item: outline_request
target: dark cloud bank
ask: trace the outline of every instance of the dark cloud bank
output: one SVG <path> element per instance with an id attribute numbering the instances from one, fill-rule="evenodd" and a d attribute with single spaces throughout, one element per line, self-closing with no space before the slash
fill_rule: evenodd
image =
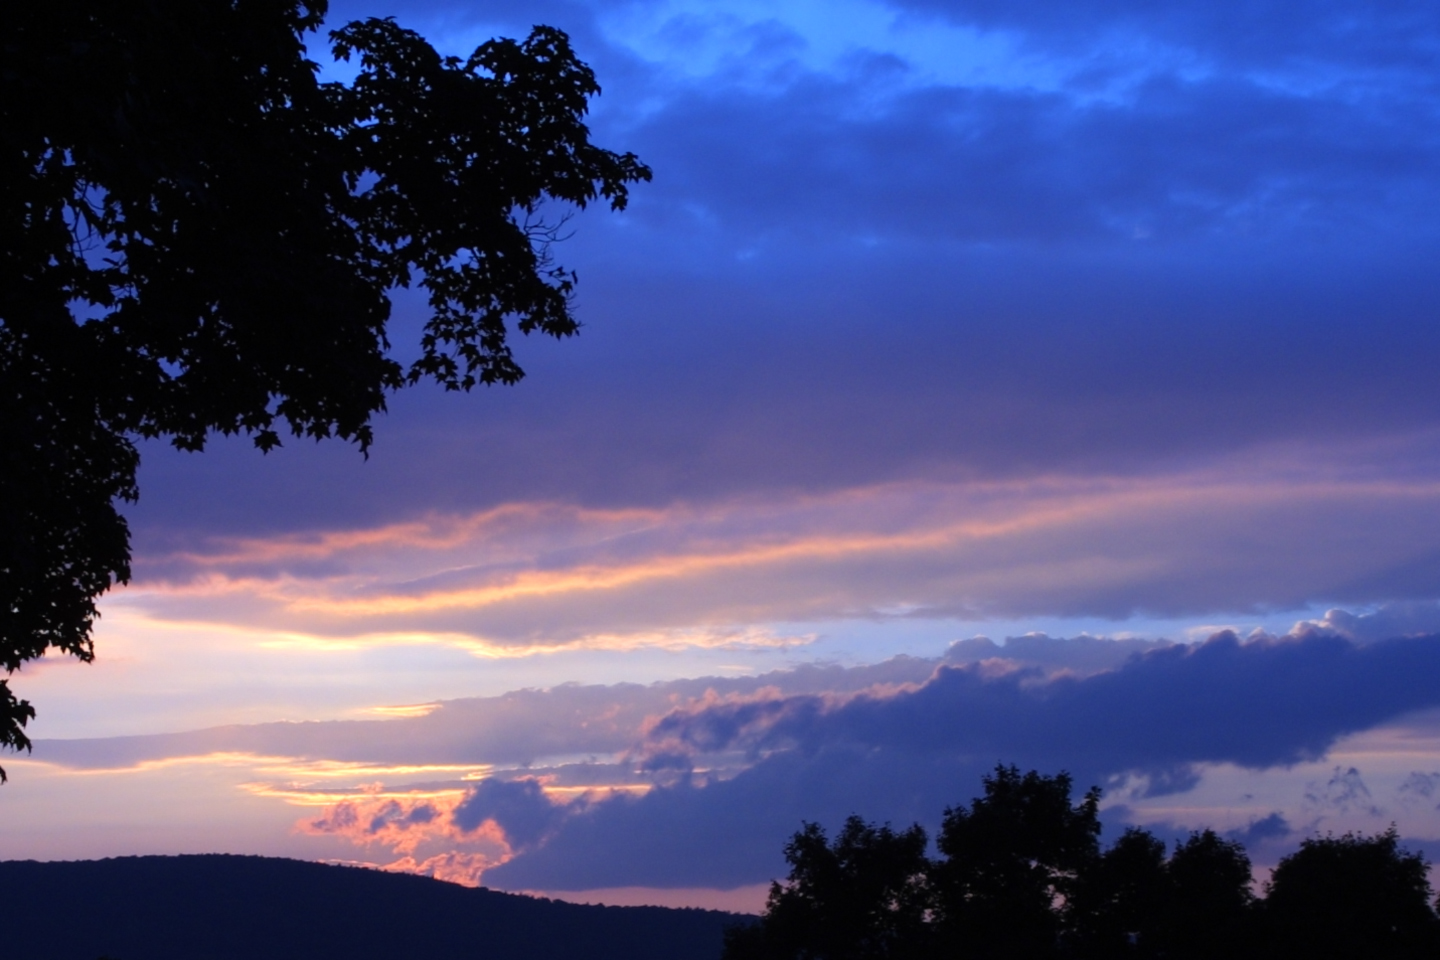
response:
<path id="1" fill-rule="evenodd" d="M 1359 646 L 1330 634 L 1241 642 L 1222 633 L 1204 644 L 1152 650 L 1111 671 L 1080 678 L 1062 675 L 1045 681 L 1034 668 L 990 676 L 982 666 L 943 666 L 918 689 L 887 695 L 861 695 L 840 703 L 811 695 L 758 699 L 672 712 L 651 732 L 672 765 L 683 766 L 686 755 L 740 745 L 754 753 L 759 762 L 731 780 L 705 785 L 699 775 L 634 801 L 611 801 L 569 820 L 549 844 L 486 875 L 501 886 L 573 889 L 631 884 L 724 886 L 755 882 L 782 871 L 779 848 L 802 819 L 834 824 L 853 811 L 875 819 L 934 823 L 943 807 L 970 799 L 982 774 L 1000 761 L 1046 770 L 1069 769 L 1081 783 L 1102 783 L 1121 773 L 1146 774 L 1155 792 L 1193 786 L 1190 763 L 1221 760 L 1257 769 L 1318 758 L 1342 735 L 1366 729 L 1412 711 L 1440 705 L 1440 637 L 1405 638 Z M 1255 825 L 1273 833 L 1280 823 Z"/>

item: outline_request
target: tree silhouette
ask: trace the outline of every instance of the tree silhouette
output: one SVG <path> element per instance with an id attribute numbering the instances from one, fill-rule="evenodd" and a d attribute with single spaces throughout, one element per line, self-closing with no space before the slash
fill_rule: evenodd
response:
<path id="1" fill-rule="evenodd" d="M 1271 957 L 1320 959 L 1364 957 L 1370 960 L 1415 960 L 1440 956 L 1440 924 L 1431 905 L 1425 857 L 1400 849 L 1394 827 L 1372 838 L 1350 834 L 1307 839 L 1297 852 L 1283 859 L 1274 872 L 1263 904 L 1264 936 Z"/>
<path id="2" fill-rule="evenodd" d="M 1131 827 L 1079 875 L 1072 898 L 1067 939 L 1074 953 L 1083 958 L 1156 957 L 1157 921 L 1169 904 L 1170 879 L 1167 873 L 1165 844 L 1145 830 Z"/>
<path id="3" fill-rule="evenodd" d="M 1237 958 L 1247 956 L 1251 902 L 1251 865 L 1240 844 L 1221 839 L 1211 830 L 1194 833 L 1167 858 L 1164 843 L 1143 829 L 1130 828 L 1081 874 L 1064 937 L 1068 954 L 1083 958 L 1173 958 L 1183 960 L 1220 957 Z"/>
<path id="4" fill-rule="evenodd" d="M 1238 960 L 1257 958 L 1404 960 L 1440 957 L 1440 919 L 1432 907 L 1424 857 L 1400 849 L 1395 829 L 1377 836 L 1310 839 L 1278 865 L 1263 901 L 1253 896 L 1251 864 L 1242 845 L 1206 830 L 1193 833 L 1167 856 L 1164 843 L 1142 828 L 1128 828 L 1108 850 L 1099 848 L 1098 788 L 1071 803 L 1072 778 L 1001 766 L 983 780 L 984 794 L 969 805 L 946 810 L 938 841 L 940 858 L 925 858 L 925 834 L 918 825 L 900 833 L 851 817 L 832 844 L 815 824 L 806 824 L 785 849 L 792 869 L 787 883 L 773 885 L 765 914 L 754 924 L 728 932 L 724 960 L 925 960 L 929 958 L 1052 958 L 1059 960 Z"/>
<path id="5" fill-rule="evenodd" d="M 263 451 L 278 445 L 281 434 L 371 443 L 371 420 L 391 390 L 429 378 L 454 391 L 521 378 L 506 336 L 513 329 L 564 337 L 578 329 L 569 307 L 575 276 L 548 259 L 556 221 L 541 216 L 548 200 L 581 208 L 599 199 L 624 208 L 628 184 L 650 177 L 638 159 L 594 147 L 582 119 L 598 86 L 561 31 L 538 26 L 525 41 L 488 41 L 466 60 L 440 56 L 424 39 L 386 19 L 353 23 L 329 34 L 335 53 L 360 67 L 353 83 L 320 83 L 304 42 L 324 21 L 325 0 L 52 0 L 9 5 L 0 21 L 0 498 L 0 665 L 9 673 L 52 648 L 89 661 L 96 597 L 130 575 L 129 531 L 114 502 L 136 499 L 137 437 L 168 437 L 180 449 L 200 450 L 212 432 L 249 434 Z M 405 369 L 388 354 L 389 290 L 415 282 L 427 292 L 430 312 L 418 360 Z M 0 746 L 29 747 L 22 727 L 35 712 L 0 680 Z"/>
<path id="6" fill-rule="evenodd" d="M 1098 789 L 1090 789 L 1076 806 L 1071 803 L 1072 780 L 1067 773 L 1047 777 L 1032 771 L 1022 775 L 1015 766 L 1000 766 L 983 780 L 984 794 L 966 806 L 946 810 L 937 842 L 943 858 L 931 870 L 937 937 L 946 956 L 1026 960 L 1055 957 L 1081 872 L 1098 857 Z"/>
<path id="7" fill-rule="evenodd" d="M 1220 956 L 1238 958 L 1248 955 L 1252 936 L 1252 915 L 1255 899 L 1251 891 L 1252 865 L 1241 843 L 1222 839 L 1209 829 L 1192 835 L 1177 847 L 1167 863 L 1167 900 L 1158 917 L 1154 933 L 1156 955 L 1179 960 L 1197 960 Z"/>
<path id="8" fill-rule="evenodd" d="M 917 956 L 925 949 L 927 894 L 924 884 L 927 836 L 918 825 L 897 833 L 887 826 L 873 826 L 852 815 L 831 844 L 818 824 L 806 824 L 786 846 L 785 855 L 791 870 L 786 884 L 772 884 L 763 923 L 730 929 L 726 938 L 726 956 L 732 960 L 777 960 L 800 957 L 816 960 L 899 960 Z"/>

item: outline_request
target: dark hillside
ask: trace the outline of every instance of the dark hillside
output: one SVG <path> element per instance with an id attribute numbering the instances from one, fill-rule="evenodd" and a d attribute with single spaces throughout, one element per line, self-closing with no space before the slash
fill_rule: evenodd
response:
<path id="1" fill-rule="evenodd" d="M 370 960 L 441 956 L 485 960 L 716 960 L 721 952 L 723 929 L 741 918 L 720 912 L 642 907 L 585 906 L 459 886 L 416 876 L 274 858 L 222 855 L 133 857 L 75 862 L 0 861 L 0 899 L 7 919 L 0 931 L 0 956 L 19 960 L 250 960 Z"/>

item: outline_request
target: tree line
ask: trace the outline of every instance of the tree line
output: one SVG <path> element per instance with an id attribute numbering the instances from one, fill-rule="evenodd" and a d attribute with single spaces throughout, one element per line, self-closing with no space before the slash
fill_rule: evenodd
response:
<path id="1" fill-rule="evenodd" d="M 984 795 L 945 812 L 931 857 L 928 835 L 918 824 L 901 831 L 851 816 L 832 840 L 817 824 L 806 824 L 786 845 L 789 879 L 772 885 L 765 913 L 758 922 L 728 931 L 723 960 L 1098 960 L 1156 958 L 1180 960 L 1237 960 L 1302 957 L 1312 960 L 1405 960 L 1440 957 L 1440 926 L 1423 856 L 1401 848 L 1394 827 L 1376 836 L 1349 835 L 1309 838 L 1279 864 L 1259 896 L 1253 891 L 1251 863 L 1243 846 L 1206 829 L 1170 848 L 1147 830 L 1130 827 L 1109 848 L 1101 848 L 1098 788 L 1072 802 L 1072 778 L 1065 773 L 1049 776 L 1002 765 L 983 780 Z"/>

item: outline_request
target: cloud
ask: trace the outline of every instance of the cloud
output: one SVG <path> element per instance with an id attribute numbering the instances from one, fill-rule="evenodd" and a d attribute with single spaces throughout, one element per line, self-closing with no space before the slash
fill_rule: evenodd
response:
<path id="1" fill-rule="evenodd" d="M 500 780 L 491 778 L 471 788 L 451 813 L 451 823 L 464 834 L 475 831 L 488 821 L 499 825 L 512 849 L 523 849 L 541 842 L 560 823 L 563 809 L 548 798 L 540 782 L 534 779 Z"/>
<path id="2" fill-rule="evenodd" d="M 1369 612 L 1355 613 L 1338 608 L 1327 611 L 1323 618 L 1297 625 L 1298 630 L 1309 624 L 1317 629 L 1333 633 L 1361 643 L 1404 636 L 1416 636 L 1440 633 L 1440 601 L 1413 601 L 1400 603 L 1386 603 Z"/>
<path id="3" fill-rule="evenodd" d="M 1293 73 L 1329 71 L 1333 77 L 1346 67 L 1380 69 L 1400 73 L 1421 71 L 1425 61 L 1426 38 L 1440 31 L 1440 21 L 1431 5 L 1413 0 L 1377 6 L 1352 0 L 1319 8 L 1295 0 L 1258 4 L 1235 0 L 1211 3 L 1187 1 L 1155 6 L 1108 0 L 1066 3 L 1053 0 L 1001 3 L 990 0 L 888 0 L 889 7 L 928 13 L 941 18 L 1024 35 L 1036 45 L 1053 49 L 1086 49 L 1104 41 L 1148 41 L 1192 51 L 1192 65 L 1234 69 L 1263 67 Z"/>
<path id="4" fill-rule="evenodd" d="M 445 516 L 380 528 L 216 542 L 207 549 L 141 557 L 137 583 L 115 600 L 166 620 L 233 623 L 273 632 L 280 644 L 327 638 L 455 644 L 489 657 L 553 650 L 803 645 L 807 639 L 766 624 L 847 619 L 1064 616 L 1203 615 L 1218 610 L 1296 609 L 1326 601 L 1416 600 L 1440 595 L 1440 573 L 1431 546 L 1440 536 L 1440 486 L 1427 479 L 1379 479 L 1340 463 L 1291 471 L 1279 460 L 1163 476 L 1056 477 L 1045 480 L 892 484 L 804 496 L 646 510 L 592 511 L 559 505 L 515 505 L 471 516 Z"/>
<path id="5" fill-rule="evenodd" d="M 436 801 L 429 799 L 405 801 L 391 798 L 366 801 L 343 801 L 326 810 L 324 814 L 303 823 L 301 829 L 307 833 L 343 836 L 358 844 L 380 844 L 409 854 L 441 825 L 442 813 Z"/>
<path id="6" fill-rule="evenodd" d="M 753 245 L 758 256 L 791 239 L 819 246 L 819 235 L 887 243 L 920 241 L 1058 247 L 1079 242 L 1107 245 L 1196 243 L 1222 237 L 1263 248 L 1279 238 L 1314 232 L 1312 239 L 1331 238 L 1378 215 L 1405 231 L 1429 232 L 1402 209 L 1377 210 L 1374 179 L 1428 207 L 1435 200 L 1429 165 L 1435 146 L 1414 139 L 1415 124 L 1432 103 L 1366 101 L 1362 106 L 1224 77 L 1185 81 L 1169 75 L 1136 83 L 1123 101 L 1080 105 L 1064 94 L 938 86 L 897 93 L 881 108 L 855 117 L 870 77 L 844 82 L 807 77 L 783 92 L 752 94 L 721 88 L 676 99 L 632 136 L 656 169 L 678 171 L 637 201 L 636 218 L 670 232 L 698 205 L 716 241 Z"/>
<path id="7" fill-rule="evenodd" d="M 1281 812 L 1275 811 L 1264 817 L 1253 820 L 1242 830 L 1230 831 L 1226 836 L 1243 844 L 1249 850 L 1253 850 L 1262 844 L 1271 843 L 1288 839 L 1295 831 Z"/>
<path id="8" fill-rule="evenodd" d="M 1170 645 L 1168 641 L 1159 641 L 1134 638 L 1108 638 L 1084 636 L 1071 638 L 1052 638 L 1040 632 L 1007 638 L 1002 647 L 984 636 L 953 642 L 943 657 L 944 661 L 955 664 L 978 663 L 989 660 L 1004 660 L 1017 664 L 1043 667 L 1050 671 L 1063 670 L 1078 674 L 1091 674 L 1118 668 L 1133 657 Z"/>
<path id="9" fill-rule="evenodd" d="M 1317 758 L 1341 735 L 1368 728 L 1399 714 L 1440 704 L 1440 695 L 1427 680 L 1440 665 L 1440 639 L 1430 637 L 1391 641 L 1360 648 L 1335 637 L 1242 641 L 1225 632 L 1200 645 L 1156 648 L 1112 671 L 1084 678 L 1062 676 L 1046 679 L 1023 669 L 992 676 L 977 668 L 941 668 L 927 684 L 885 696 L 858 694 L 837 702 L 816 695 L 695 705 L 667 716 L 653 730 L 708 750 L 739 746 L 754 750 L 785 748 L 813 749 L 832 743 L 1029 756 L 1084 769 L 1115 771 L 1184 762 L 1231 762 L 1256 768 Z"/>
<path id="10" fill-rule="evenodd" d="M 831 823 L 854 811 L 879 820 L 934 822 L 939 810 L 965 798 L 982 773 L 1000 761 L 1048 770 L 1070 769 L 1081 783 L 1105 783 L 1132 775 L 1159 778 L 1161 793 L 1195 786 L 1184 774 L 1186 765 L 1228 763 L 1258 770 L 1320 759 L 1340 737 L 1440 703 L 1431 679 L 1440 668 L 1440 638 L 1388 640 L 1362 647 L 1330 635 L 1242 642 L 1225 633 L 1199 646 L 1156 648 L 1112 671 L 1085 677 L 1043 675 L 1024 669 L 995 674 L 978 665 L 942 668 L 924 685 L 881 694 L 734 697 L 678 709 L 651 726 L 652 745 L 672 770 L 688 759 L 697 773 L 638 798 L 601 803 L 565 824 L 548 845 L 495 871 L 493 882 L 534 888 L 711 883 L 736 886 L 776 875 L 782 842 L 804 819 Z M 1312 785 L 1312 814 L 1374 813 L 1359 771 L 1338 768 L 1328 783 Z M 705 758 L 727 750 L 744 750 L 752 765 L 727 780 L 704 776 Z M 1278 836 L 1273 820 L 1257 828 Z"/>
<path id="11" fill-rule="evenodd" d="M 1440 795 L 1440 772 L 1432 772 L 1412 771 L 1397 790 L 1397 796 L 1402 804 L 1418 804 L 1431 805 Z"/>
<path id="12" fill-rule="evenodd" d="M 852 812 L 877 820 L 934 822 L 943 807 L 967 799 L 997 761 L 1074 773 L 1081 784 L 1105 784 L 1111 795 L 1107 823 L 1146 822 L 1179 838 L 1203 817 L 1270 852 L 1315 824 L 1365 825 L 1393 796 L 1395 815 L 1420 823 L 1432 815 L 1431 776 L 1414 768 L 1425 738 L 1380 736 L 1370 745 L 1332 753 L 1341 737 L 1396 724 L 1403 735 L 1411 712 L 1440 706 L 1432 679 L 1440 669 L 1440 638 L 1419 636 L 1360 644 L 1304 623 L 1293 636 L 1240 639 L 1225 633 L 1197 645 L 1084 637 L 1069 641 L 1040 636 L 959 641 L 940 659 L 901 657 L 871 666 L 808 665 L 760 676 L 517 691 L 501 697 L 442 702 L 425 715 L 366 721 L 270 724 L 147 737 L 38 742 L 34 761 L 59 777 L 106 778 L 205 761 L 243 771 L 245 795 L 309 808 L 299 828 L 303 837 L 390 852 L 394 869 L 435 870 L 511 889 L 572 890 L 624 887 L 746 887 L 783 873 L 782 843 L 805 820 L 834 824 Z"/>
<path id="13" fill-rule="evenodd" d="M 883 15 L 840 41 L 847 53 L 818 62 L 810 53 L 833 46 L 844 27 L 815 28 L 784 4 L 748 19 L 745 10 L 710 17 L 656 3 L 633 38 L 615 31 L 611 44 L 632 43 L 653 66 L 620 82 L 612 127 L 661 172 L 650 189 L 638 193 L 629 230 L 685 239 L 653 254 L 692 265 L 702 250 L 716 261 L 769 257 L 800 259 L 850 245 L 950 241 L 954 261 L 973 253 L 962 244 L 1039 244 L 1063 257 L 1077 238 L 1132 258 L 1138 246 L 1223 238 L 1258 250 L 1283 237 L 1344 244 L 1349 230 L 1431 234 L 1422 212 L 1434 203 L 1433 138 L 1423 133 L 1438 96 L 1427 61 L 1440 23 L 1416 2 L 1380 13 L 1358 1 L 1333 5 L 1322 15 L 1302 6 L 1232 3 L 1141 12 L 1132 4 L 902 3 L 849 5 L 849 21 L 896 6 L 912 16 Z M 790 42 L 744 52 L 764 20 Z M 684 27 L 685 43 L 664 43 L 666 21 Z"/>
<path id="14" fill-rule="evenodd" d="M 1087 637 L 1065 640 L 1036 636 L 1011 638 L 1002 645 L 982 638 L 956 642 L 942 659 L 899 657 L 871 666 L 808 665 L 751 677 L 709 677 L 652 684 L 575 685 L 440 703 L 423 715 L 383 720 L 257 724 L 173 734 L 36 743 L 35 758 L 80 769 L 113 769 L 176 757 L 224 753 L 269 758 L 275 779 L 382 779 L 482 775 L 498 766 L 519 767 L 583 760 L 613 782 L 618 758 L 640 745 L 681 748 L 684 758 L 729 750 L 761 754 L 779 749 L 818 747 L 837 737 L 894 749 L 963 750 L 998 756 L 1044 748 L 1050 761 L 1113 770 L 1132 767 L 1158 770 L 1179 763 L 1222 760 L 1259 767 L 1322 755 L 1334 738 L 1431 703 L 1423 680 L 1440 644 L 1428 637 L 1359 645 L 1308 629 L 1295 637 L 1239 641 L 1228 633 L 1196 646 Z"/>
<path id="15" fill-rule="evenodd" d="M 554 758 L 594 758 L 586 769 L 605 768 L 604 760 L 629 750 L 639 741 L 646 721 L 692 699 L 750 693 L 769 687 L 787 693 L 838 692 L 922 682 L 934 672 L 938 660 L 900 656 L 878 664 L 850 667 L 808 664 L 756 676 L 695 678 L 648 684 L 583 685 L 566 683 L 549 689 L 525 689 L 494 697 L 442 701 L 421 715 L 382 720 L 315 721 L 233 725 L 180 733 L 85 739 L 36 741 L 35 758 L 79 770 L 124 769 L 177 757 L 228 755 L 265 758 L 260 774 L 281 781 L 312 781 L 317 779 L 394 780 L 416 777 L 430 779 L 486 776 L 496 766 L 531 767 Z"/>
<path id="16" fill-rule="evenodd" d="M 401 856 L 398 860 L 382 865 L 384 869 L 421 874 L 477 886 L 485 871 L 499 865 L 543 841 L 567 814 L 584 807 L 584 796 L 566 803 L 551 801 L 539 780 L 524 777 L 512 780 L 487 778 L 465 788 L 425 793 L 414 790 L 397 795 L 352 797 L 326 806 L 320 815 L 300 820 L 294 829 L 301 834 L 341 838 L 361 847 L 381 846 Z"/>
<path id="17" fill-rule="evenodd" d="M 478 823 L 472 831 L 457 831 L 447 821 L 447 812 L 452 811 L 455 801 L 409 800 L 390 799 L 378 801 L 353 800 L 336 803 L 318 817 L 297 822 L 295 832 L 318 837 L 334 837 L 363 848 L 381 846 L 400 856 L 377 867 L 391 871 L 421 874 L 471 886 L 478 886 L 485 871 L 512 858 L 514 853 L 503 830 L 493 821 Z"/>
<path id="18" fill-rule="evenodd" d="M 1331 776 L 1325 784 L 1313 783 L 1308 786 L 1305 797 L 1307 804 L 1316 810 L 1328 813 L 1348 814 L 1358 812 L 1376 816 L 1381 816 L 1381 810 L 1373 801 L 1372 795 L 1358 769 L 1354 766 L 1347 768 L 1335 767 Z"/>
<path id="19" fill-rule="evenodd" d="M 408 855 L 378 866 L 386 871 L 416 874 L 466 886 L 480 886 L 484 872 L 495 863 L 483 854 L 479 854 L 456 851 L 448 851 L 420 860 Z"/>

